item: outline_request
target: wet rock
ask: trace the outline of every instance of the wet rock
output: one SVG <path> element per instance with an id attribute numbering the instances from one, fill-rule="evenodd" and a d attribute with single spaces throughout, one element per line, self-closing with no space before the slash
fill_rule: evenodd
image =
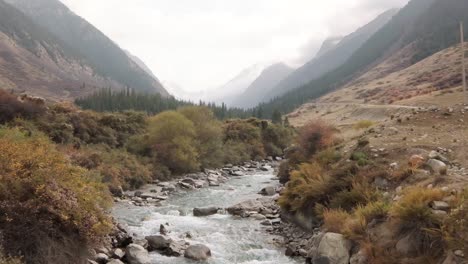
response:
<path id="1" fill-rule="evenodd" d="M 162 250 L 167 249 L 172 242 L 172 239 L 169 238 L 164 236 L 158 235 L 154 235 L 156 236 L 148 236 L 144 238 L 148 241 L 148 248 L 150 251 L 157 250 Z"/>
<path id="2" fill-rule="evenodd" d="M 258 193 L 265 196 L 272 196 L 276 194 L 276 190 L 275 187 L 269 186 L 264 188 Z"/>
<path id="3" fill-rule="evenodd" d="M 129 264 L 151 264 L 149 256 L 148 251 L 141 246 L 136 244 L 131 244 L 127 246 L 126 251 L 126 258 Z"/>
<path id="4" fill-rule="evenodd" d="M 161 223 L 159 231 L 161 235 L 167 235 L 168 233 L 168 231 L 166 227 L 162 224 Z"/>
<path id="5" fill-rule="evenodd" d="M 227 208 L 228 213 L 232 214 L 233 215 L 241 216 L 245 214 L 247 212 L 259 212 L 263 205 L 261 201 L 257 200 L 249 200 L 240 203 L 231 207 Z"/>
<path id="6" fill-rule="evenodd" d="M 254 214 L 250 217 L 256 220 L 261 221 L 266 219 L 266 216 L 265 216 L 261 214 Z"/>
<path id="7" fill-rule="evenodd" d="M 194 208 L 193 211 L 194 216 L 200 217 L 205 216 L 213 215 L 217 213 L 218 209 L 219 208 L 213 207 L 208 207 L 206 208 Z"/>
<path id="8" fill-rule="evenodd" d="M 197 245 L 189 246 L 185 251 L 184 257 L 187 258 L 198 261 L 203 260 L 207 260 L 210 256 L 211 258 L 211 251 L 207 246 L 200 244 Z"/>
<path id="9" fill-rule="evenodd" d="M 312 259 L 312 263 L 323 263 L 344 264 L 348 264 L 350 259 L 350 252 L 352 245 L 351 241 L 347 240 L 343 235 L 334 233 L 326 233 L 321 240 L 316 252 Z"/>
<path id="10" fill-rule="evenodd" d="M 427 164 L 430 168 L 433 173 L 438 173 L 442 175 L 446 175 L 447 173 L 447 165 L 443 162 L 439 160 L 433 159 L 429 159 L 427 162 Z"/>
<path id="11" fill-rule="evenodd" d="M 269 165 L 265 165 L 261 167 L 260 170 L 264 171 L 268 171 L 272 169 L 273 168 Z"/>

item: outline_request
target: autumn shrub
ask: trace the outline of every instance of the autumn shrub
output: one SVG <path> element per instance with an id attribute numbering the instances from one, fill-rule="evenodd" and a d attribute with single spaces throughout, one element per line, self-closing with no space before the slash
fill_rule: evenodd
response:
<path id="1" fill-rule="evenodd" d="M 378 201 L 373 201 L 368 203 L 365 205 L 358 205 L 358 206 L 354 208 L 354 214 L 365 219 L 367 222 L 371 222 L 373 220 L 381 220 L 385 219 L 388 215 L 390 211 L 391 206 L 390 203 L 383 200 L 376 200 Z"/>
<path id="2" fill-rule="evenodd" d="M 309 123 L 300 129 L 298 135 L 297 141 L 299 146 L 302 150 L 306 158 L 310 158 L 319 151 L 327 148 L 331 146 L 336 143 L 335 130 L 333 127 L 328 125 L 321 121 L 314 121 Z"/>
<path id="3" fill-rule="evenodd" d="M 84 263 L 88 247 L 102 239 L 110 230 L 111 223 L 104 211 L 108 208 L 111 202 L 111 198 L 106 188 L 94 174 L 83 168 L 71 165 L 68 160 L 59 152 L 54 147 L 45 136 L 36 134 L 29 137 L 17 129 L 0 129 L 0 232 L 3 238 L 3 246 L 6 254 L 14 255 L 19 253 L 23 254 L 26 263 Z"/>
<path id="4" fill-rule="evenodd" d="M 419 187 L 414 187 L 406 190 L 402 198 L 392 206 L 390 213 L 395 222 L 396 232 L 404 236 L 406 235 L 410 235 L 413 241 L 417 246 L 419 251 L 423 254 L 437 255 L 441 253 L 444 245 L 443 238 L 438 231 L 441 228 L 443 219 L 440 215 L 435 214 L 430 207 L 431 202 L 436 201 L 440 201 L 444 196 L 442 191 L 438 189 L 430 189 Z"/>
<path id="5" fill-rule="evenodd" d="M 229 141 L 225 142 L 223 148 L 223 153 L 224 161 L 225 163 L 236 164 L 240 164 L 243 162 L 251 159 L 251 156 L 249 152 L 249 146 L 246 144 L 241 142 L 229 140 Z"/>
<path id="6" fill-rule="evenodd" d="M 44 113 L 46 109 L 43 103 L 39 103 L 31 100 L 19 100 L 17 96 L 8 92 L 4 90 L 0 89 L 0 124 L 4 124 L 13 120 L 16 118 L 22 118 L 29 119 L 34 118 L 43 113 Z"/>
<path id="7" fill-rule="evenodd" d="M 448 249 L 455 250 L 462 250 L 466 256 L 468 253 L 468 189 L 465 189 L 462 193 L 458 194 L 454 208 L 449 215 L 444 221 L 441 228 L 441 233 L 447 245 Z"/>
<path id="8" fill-rule="evenodd" d="M 200 163 L 202 168 L 215 168 L 220 167 L 223 163 L 223 133 L 221 123 L 215 117 L 212 111 L 206 107 L 200 107 L 193 106 L 189 107 L 185 107 L 177 110 L 194 124 L 196 135 L 196 145 L 199 156 Z"/>
<path id="9" fill-rule="evenodd" d="M 293 130 L 290 128 L 275 124 L 268 124 L 268 126 L 262 130 L 262 138 L 265 151 L 268 156 L 284 156 L 284 150 L 289 147 L 292 142 L 293 134 Z"/>
<path id="10" fill-rule="evenodd" d="M 401 231 L 412 230 L 419 230 L 433 228 L 440 224 L 440 218 L 434 214 L 429 206 L 431 202 L 441 200 L 443 197 L 443 192 L 438 189 L 430 189 L 419 187 L 414 187 L 406 190 L 403 196 L 392 208 L 391 213 L 394 218 L 398 220 Z"/>
<path id="11" fill-rule="evenodd" d="M 338 208 L 336 209 L 325 209 L 323 212 L 323 227 L 329 232 L 344 234 L 344 228 L 348 221 L 350 221 L 352 216 L 350 213 L 342 209 Z"/>
<path id="12" fill-rule="evenodd" d="M 333 164 L 337 162 L 341 159 L 341 155 L 339 152 L 332 148 L 329 148 L 322 151 L 321 151 L 314 156 L 314 159 L 320 164 L 325 167 Z"/>
<path id="13" fill-rule="evenodd" d="M 77 165 L 97 172 L 102 176 L 102 180 L 109 188 L 114 193 L 118 193 L 121 187 L 124 190 L 132 190 L 140 187 L 153 179 L 152 170 L 152 166 L 144 162 L 136 156 L 122 149 L 113 149 L 103 145 L 99 145 L 95 146 L 91 146 L 83 147 L 71 155 L 72 161 Z"/>
<path id="14" fill-rule="evenodd" d="M 279 179 L 280 183 L 284 184 L 288 182 L 290 179 L 290 174 L 291 170 L 289 161 L 287 160 L 283 160 L 280 164 L 279 166 L 277 175 Z"/>
<path id="15" fill-rule="evenodd" d="M 147 143 L 155 154 L 154 157 L 157 157 L 158 162 L 165 165 L 172 172 L 179 174 L 196 171 L 200 169 L 199 154 L 196 147 L 196 130 L 193 122 L 188 119 L 183 115 L 174 111 L 167 111 L 150 118 L 149 122 Z"/>
<path id="16" fill-rule="evenodd" d="M 246 160 L 255 159 L 261 159 L 266 157 L 265 149 L 264 148 L 262 138 L 262 127 L 266 126 L 262 121 L 255 119 L 251 119 L 247 120 L 231 120 L 226 122 L 223 127 L 224 129 L 224 143 L 229 142 L 231 146 L 237 144 L 241 145 L 245 147 L 247 155 L 250 157 Z"/>
<path id="17" fill-rule="evenodd" d="M 299 169 L 292 172 L 287 186 L 279 199 L 279 203 L 281 207 L 289 211 L 293 211 L 303 210 L 308 207 L 312 208 L 317 203 L 322 203 L 326 196 L 330 185 L 331 179 L 329 175 L 325 173 L 317 163 L 301 164 Z"/>

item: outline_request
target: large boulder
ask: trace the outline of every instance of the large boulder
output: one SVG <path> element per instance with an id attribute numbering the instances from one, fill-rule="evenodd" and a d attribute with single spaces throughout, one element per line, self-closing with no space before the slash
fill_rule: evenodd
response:
<path id="1" fill-rule="evenodd" d="M 193 211 L 194 216 L 200 217 L 203 216 L 207 216 L 216 214 L 218 210 L 218 208 L 214 207 L 208 207 L 206 208 L 194 208 Z"/>
<path id="2" fill-rule="evenodd" d="M 433 173 L 438 173 L 442 175 L 448 174 L 447 173 L 447 165 L 443 162 L 439 160 L 433 159 L 429 159 L 427 162 L 427 164 L 430 168 Z"/>
<path id="3" fill-rule="evenodd" d="M 172 241 L 172 239 L 166 237 L 161 235 L 156 235 L 152 236 L 148 236 L 144 238 L 148 241 L 148 248 L 150 251 L 157 250 L 163 250 L 167 248 L 168 248 Z"/>
<path id="4" fill-rule="evenodd" d="M 258 200 L 251 200 L 245 201 L 235 205 L 228 208 L 227 209 L 228 213 L 238 216 L 242 216 L 247 212 L 259 212 L 263 205 L 261 201 L 257 199 Z"/>
<path id="5" fill-rule="evenodd" d="M 149 256 L 148 251 L 141 246 L 136 244 L 131 244 L 127 246 L 125 254 L 126 256 L 127 262 L 130 264 L 151 264 Z"/>
<path id="6" fill-rule="evenodd" d="M 343 235 L 335 233 L 326 233 L 320 241 L 319 245 L 312 259 L 312 263 L 316 263 L 339 264 L 349 264 L 350 258 L 350 251 L 352 247 L 351 241 L 347 240 Z"/>
<path id="7" fill-rule="evenodd" d="M 189 246 L 185 251 L 184 257 L 194 260 L 198 261 L 203 260 L 205 260 L 211 257 L 211 251 L 207 246 L 200 244 L 197 245 Z"/>

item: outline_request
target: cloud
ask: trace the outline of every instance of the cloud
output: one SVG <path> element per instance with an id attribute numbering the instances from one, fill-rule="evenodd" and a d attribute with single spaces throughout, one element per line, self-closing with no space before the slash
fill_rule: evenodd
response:
<path id="1" fill-rule="evenodd" d="M 61 0 L 76 13 L 89 21 L 123 47 L 142 59 L 160 79 L 175 82 L 186 90 L 199 91 L 212 89 L 224 83 L 243 69 L 251 65 L 267 61 L 294 61 L 303 56 L 305 46 L 308 53 L 314 53 L 326 37 L 333 35 L 344 35 L 367 23 L 380 13 L 387 9 L 405 4 L 407 0 L 331 0 L 325 1 L 305 0 L 129 0 Z"/>

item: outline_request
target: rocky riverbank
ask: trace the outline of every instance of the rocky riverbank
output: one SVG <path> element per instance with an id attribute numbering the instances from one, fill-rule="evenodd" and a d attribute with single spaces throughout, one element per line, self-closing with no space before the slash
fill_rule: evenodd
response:
<path id="1" fill-rule="evenodd" d="M 150 252 L 156 252 L 162 255 L 173 257 L 183 257 L 194 260 L 203 260 L 211 257 L 211 249 L 201 244 L 191 244 L 187 241 L 193 237 L 189 231 L 183 235 L 174 236 L 171 232 L 171 227 L 170 223 L 160 225 L 158 234 L 142 237 L 132 234 L 124 224 L 118 223 L 115 231 L 109 238 L 105 246 L 95 250 L 93 259 L 88 263 L 108 263 L 117 264 L 121 263 L 138 264 L 150 263 Z M 226 165 L 224 168 L 216 170 L 207 170 L 201 173 L 189 174 L 173 181 L 152 183 L 139 190 L 123 193 L 114 199 L 117 203 L 140 207 L 159 207 L 177 194 L 195 192 L 200 189 L 208 187 L 216 187 L 224 184 L 231 178 L 250 176 L 260 172 L 272 172 L 278 165 L 279 158 L 274 160 L 272 158 L 259 162 L 253 161 L 245 163 L 241 166 Z M 270 201 L 270 205 L 273 210 L 265 210 L 253 217 L 258 220 L 262 220 L 264 225 L 276 225 L 279 221 L 279 213 L 273 200 L 268 197 L 262 202 Z M 193 208 L 193 215 L 197 217 L 204 217 L 218 213 L 231 212 L 233 208 L 205 207 Z M 265 195 L 276 195 L 276 186 L 272 186 L 260 191 Z"/>

